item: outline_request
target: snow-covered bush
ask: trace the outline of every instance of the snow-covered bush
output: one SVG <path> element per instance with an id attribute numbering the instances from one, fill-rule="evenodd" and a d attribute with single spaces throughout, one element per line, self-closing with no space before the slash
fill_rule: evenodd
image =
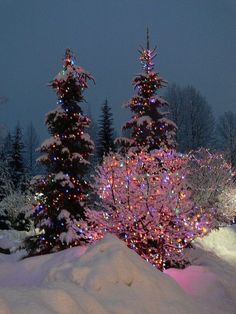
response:
<path id="1" fill-rule="evenodd" d="M 170 263 L 179 265 L 183 262 L 182 251 L 195 237 L 205 235 L 211 227 L 210 215 L 206 215 L 203 209 L 197 208 L 191 199 L 191 192 L 185 177 L 187 173 L 186 167 L 188 158 L 172 151 L 157 150 L 149 153 L 143 152 L 137 154 L 130 151 L 125 157 L 118 154 L 112 154 L 105 158 L 103 164 L 98 168 L 95 186 L 102 201 L 102 207 L 106 210 L 100 211 L 88 210 L 87 214 L 89 222 L 86 233 L 86 237 L 96 240 L 102 237 L 105 232 L 111 232 L 115 234 L 145 259 L 161 270 Z"/>
<path id="2" fill-rule="evenodd" d="M 200 206 L 210 211 L 214 210 L 214 217 L 216 226 L 232 222 L 236 214 L 236 201 L 235 197 L 236 193 L 236 187 L 233 178 L 234 174 L 229 164 L 227 163 L 222 154 L 216 153 L 211 153 L 208 149 L 202 148 L 197 151 L 190 152 L 188 156 L 189 159 L 188 168 L 189 169 L 187 178 L 191 187 L 193 201 Z"/>
<path id="3" fill-rule="evenodd" d="M 231 186 L 229 187 L 225 187 L 225 189 L 219 194 L 218 199 L 216 205 L 217 211 L 216 209 L 215 216 L 216 220 L 221 224 L 228 224 L 234 222 L 235 222 L 236 216 L 236 188 L 235 186 Z"/>
<path id="4" fill-rule="evenodd" d="M 24 242 L 26 238 L 30 236 L 35 234 L 35 230 L 31 229 L 30 231 L 23 230 L 21 231 L 12 229 L 10 230 L 0 230 L 0 251 L 2 250 L 3 253 L 7 254 L 16 252 L 17 250 L 24 249 Z M 21 253 L 25 254 L 22 252 L 21 252 Z"/>
<path id="5" fill-rule="evenodd" d="M 6 229 L 25 230 L 29 231 L 31 225 L 30 221 L 27 217 L 27 213 L 29 210 L 31 206 L 32 196 L 28 193 L 24 193 L 20 191 L 10 191 L 10 194 L 4 197 L 0 203 L 0 216 L 4 217 L 5 227 L 0 229 Z"/>

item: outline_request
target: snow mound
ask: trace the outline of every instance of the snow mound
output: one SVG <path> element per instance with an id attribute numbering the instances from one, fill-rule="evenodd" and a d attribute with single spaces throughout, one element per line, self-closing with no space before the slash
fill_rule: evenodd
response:
<path id="1" fill-rule="evenodd" d="M 8 260 L 0 262 L 0 314 L 14 313 L 21 314 L 25 313 L 38 314 L 52 313 L 65 314 L 89 313 L 100 314 L 149 314 L 158 313 L 162 314 L 217 313 L 200 305 L 190 296 L 185 293 L 171 277 L 159 271 L 139 257 L 136 253 L 127 248 L 125 244 L 110 234 L 84 253 L 85 249 L 79 248 L 70 249 L 57 253 L 44 256 L 30 258 L 17 262 Z"/>
<path id="2" fill-rule="evenodd" d="M 188 294 L 199 300 L 200 304 L 206 304 L 212 308 L 215 308 L 215 313 L 223 314 L 224 313 L 235 313 L 236 305 L 236 227 L 234 224 L 233 226 L 221 228 L 219 230 L 213 231 L 206 237 L 195 241 L 195 249 L 189 251 L 187 255 L 192 265 L 183 270 L 171 269 L 166 270 L 165 273 L 172 277 Z"/>
<path id="3" fill-rule="evenodd" d="M 236 266 L 236 225 L 234 225 L 227 227 L 223 227 L 218 230 L 216 230 L 212 231 L 209 235 L 196 241 L 195 242 L 195 246 L 211 252 L 215 254 L 222 259 L 231 264 Z"/>
<path id="4" fill-rule="evenodd" d="M 202 304 L 208 305 L 212 310 L 215 309 L 215 313 L 220 314 L 226 313 L 228 314 L 235 313 L 235 308 L 236 304 L 235 300 L 236 290 L 235 273 L 235 269 L 229 270 L 226 265 L 220 265 L 220 267 L 214 267 L 214 263 L 215 262 L 211 261 L 213 267 L 195 266 L 191 266 L 187 268 L 182 270 L 176 269 L 169 269 L 165 272 L 174 279 L 184 289 L 186 293 L 192 296 Z"/>

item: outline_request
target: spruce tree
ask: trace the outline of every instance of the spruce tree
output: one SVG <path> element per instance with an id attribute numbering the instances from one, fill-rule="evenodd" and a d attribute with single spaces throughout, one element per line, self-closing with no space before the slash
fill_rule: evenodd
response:
<path id="1" fill-rule="evenodd" d="M 1 149 L 0 158 L 0 203 L 9 192 L 9 190 L 13 188 L 12 184 L 12 180 L 9 167 L 9 159 L 12 146 L 12 137 L 10 133 L 10 131 L 5 138 L 4 138 Z M 8 218 L 5 212 L 0 210 L 0 230 L 5 229 L 9 229 L 9 223 Z"/>
<path id="2" fill-rule="evenodd" d="M 88 133 L 95 144 L 96 142 L 97 144 L 98 132 L 98 127 L 97 123 L 94 118 L 89 103 L 87 103 L 87 107 L 86 114 L 90 120 L 90 125 L 88 129 Z M 95 145 L 94 150 L 89 159 L 91 166 L 90 168 L 91 172 L 94 172 L 94 169 L 98 163 L 97 149 L 97 145 Z"/>
<path id="3" fill-rule="evenodd" d="M 9 191 L 13 188 L 10 174 L 8 165 L 5 159 L 3 161 L 1 158 L 0 163 L 0 204 L 4 198 L 8 195 Z M 9 229 L 10 226 L 8 218 L 6 212 L 0 209 L 0 230 L 3 229 Z"/>
<path id="4" fill-rule="evenodd" d="M 108 153 L 115 150 L 114 139 L 114 129 L 112 125 L 113 123 L 111 108 L 109 107 L 107 98 L 101 108 L 101 114 L 99 122 L 98 142 L 97 147 L 97 152 L 99 160 L 102 161 L 103 157 L 104 156 L 110 154 Z"/>
<path id="5" fill-rule="evenodd" d="M 9 164 L 12 147 L 12 137 L 10 132 L 8 132 L 7 136 L 4 138 L 0 154 L 0 202 L 8 193 L 9 187 L 13 188 L 12 184 L 12 180 L 10 168 Z"/>
<path id="6" fill-rule="evenodd" d="M 11 132 L 8 132 L 6 136 L 4 137 L 1 149 L 1 160 L 5 162 L 9 162 L 10 161 L 10 157 L 12 149 L 13 140 Z"/>
<path id="7" fill-rule="evenodd" d="M 7 146 L 11 144 L 11 147 L 6 147 L 6 154 L 8 161 L 7 161 L 9 166 L 11 177 L 14 187 L 17 190 L 24 190 L 26 187 L 26 172 L 23 155 L 24 153 L 24 146 L 22 138 L 22 130 L 21 128 L 18 124 L 15 128 L 13 136 L 12 144 L 12 146 L 10 140 L 10 136 Z"/>
<path id="8" fill-rule="evenodd" d="M 33 213 L 33 218 L 36 226 L 41 231 L 41 235 L 28 239 L 27 244 L 30 255 L 41 254 L 57 251 L 72 246 L 79 245 L 79 234 L 78 221 L 84 218 L 84 213 L 88 200 L 88 195 L 91 188 L 85 177 L 89 167 L 89 157 L 94 148 L 94 144 L 86 130 L 90 126 L 90 121 L 88 117 L 84 116 L 81 107 L 81 102 L 84 100 L 83 95 L 84 90 L 88 88 L 88 81 L 93 78 L 83 69 L 75 64 L 75 60 L 70 50 L 67 48 L 64 60 L 63 68 L 51 83 L 51 87 L 55 90 L 58 97 L 58 107 L 46 115 L 46 124 L 52 136 L 43 142 L 40 149 L 42 155 L 38 160 L 47 168 L 47 174 L 35 177 L 33 184 L 37 198 L 37 203 Z"/>
<path id="9" fill-rule="evenodd" d="M 39 142 L 39 138 L 35 128 L 34 127 L 32 121 L 28 126 L 24 135 L 25 150 L 25 154 L 28 172 L 32 176 L 36 174 L 37 167 L 36 160 L 38 156 L 37 147 L 38 149 Z"/>
<path id="10" fill-rule="evenodd" d="M 143 72 L 135 77 L 133 83 L 138 93 L 127 103 L 126 107 L 130 108 L 133 113 L 131 120 L 125 123 L 123 127 L 124 130 L 131 130 L 131 139 L 126 138 L 118 139 L 117 143 L 125 146 L 132 147 L 136 150 L 139 151 L 144 148 L 149 151 L 162 148 L 167 149 L 173 149 L 176 145 L 175 140 L 176 126 L 174 122 L 167 118 L 168 114 L 164 109 L 169 105 L 163 98 L 157 95 L 157 91 L 166 85 L 166 81 L 160 77 L 158 73 L 154 71 L 154 64 L 153 60 L 156 55 L 155 49 L 150 49 L 149 44 L 149 34 L 147 31 L 147 45 L 146 49 L 142 48 L 140 51 L 140 58 L 143 68 Z"/>

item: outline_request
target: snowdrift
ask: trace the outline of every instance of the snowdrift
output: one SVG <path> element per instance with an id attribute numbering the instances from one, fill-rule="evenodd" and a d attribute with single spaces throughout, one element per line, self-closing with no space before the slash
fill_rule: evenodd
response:
<path id="1" fill-rule="evenodd" d="M 213 231 L 207 236 L 201 239 L 199 239 L 194 243 L 195 249 L 189 251 L 187 255 L 192 265 L 183 270 L 171 269 L 166 270 L 165 273 L 169 275 L 190 295 L 191 295 L 202 304 L 206 304 L 218 314 L 227 313 L 231 314 L 236 312 L 236 225 L 232 225 L 232 226 Z"/>
<path id="2" fill-rule="evenodd" d="M 103 314 L 129 314 L 133 313 L 140 314 L 150 313 L 171 314 L 217 313 L 201 305 L 184 291 L 171 277 L 159 271 L 142 259 L 134 252 L 126 247 L 124 243 L 111 235 L 107 235 L 104 239 L 88 249 L 84 248 L 75 248 L 44 256 L 30 258 L 17 262 L 13 260 L 11 256 L 4 256 L 0 261 L 0 314 L 27 314 L 47 314 L 51 313 L 66 314 L 88 313 Z"/>
<path id="3" fill-rule="evenodd" d="M 75 314 L 79 313 L 110 314 L 197 314 L 232 314 L 236 311 L 236 225 L 213 232 L 206 237 L 195 242 L 196 249 L 191 250 L 187 253 L 192 265 L 183 270 L 169 269 L 165 273 L 161 273 L 131 250 L 126 247 L 124 243 L 111 235 L 107 235 L 104 239 L 88 249 L 84 247 L 69 249 L 58 253 L 35 257 L 19 261 L 20 252 L 9 255 L 0 254 L 0 314 Z M 22 235 L 9 234 L 1 233 L 1 242 L 7 244 L 15 241 L 20 242 Z"/>

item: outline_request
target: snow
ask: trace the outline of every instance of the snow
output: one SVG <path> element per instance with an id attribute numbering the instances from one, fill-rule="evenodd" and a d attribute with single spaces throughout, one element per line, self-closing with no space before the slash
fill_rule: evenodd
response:
<path id="1" fill-rule="evenodd" d="M 35 232 L 33 230 L 28 232 L 26 231 L 7 230 L 0 230 L 0 248 L 5 249 L 10 249 L 11 252 L 13 252 L 17 250 L 22 244 L 22 243 L 26 237 L 31 235 Z M 0 261 L 2 255 L 0 253 Z"/>
<path id="2" fill-rule="evenodd" d="M 195 249 L 188 252 L 187 255 L 190 259 L 192 265 L 183 270 L 169 269 L 164 272 L 169 275 L 190 295 L 199 300 L 200 304 L 210 304 L 215 313 L 235 313 L 236 303 L 236 225 L 232 225 L 234 226 L 221 228 L 220 230 L 213 231 L 206 237 L 195 241 Z"/>
<path id="3" fill-rule="evenodd" d="M 56 77 L 55 76 L 55 80 L 60 81 L 66 81 L 70 75 L 75 75 L 73 74 L 77 73 L 79 77 L 82 74 L 86 73 L 84 69 L 81 67 L 76 66 L 78 67 L 76 67 L 69 65 L 68 64 L 67 68 L 58 73 Z"/>
<path id="4" fill-rule="evenodd" d="M 169 103 L 163 98 L 157 95 L 153 96 L 152 95 L 152 99 L 154 102 L 158 102 L 160 105 L 165 106 L 169 106 Z"/>
<path id="5" fill-rule="evenodd" d="M 63 172 L 61 172 L 57 173 L 54 177 L 55 182 L 56 181 L 60 181 L 61 186 L 66 187 L 64 186 L 69 186 L 70 188 L 74 188 L 74 184 L 70 181 L 70 178 L 68 174 L 64 174 Z"/>
<path id="6" fill-rule="evenodd" d="M 213 252 L 219 257 L 223 260 L 232 265 L 236 265 L 236 225 L 234 225 L 227 227 L 223 227 L 218 230 L 216 230 L 212 231 L 209 235 L 201 239 L 199 239 L 195 242 L 195 246 L 210 252 Z"/>
<path id="7" fill-rule="evenodd" d="M 62 243 L 66 243 L 67 245 L 73 242 L 77 239 L 78 239 L 78 234 L 75 229 L 76 229 L 75 226 L 67 226 L 68 230 L 66 232 L 62 232 L 59 237 Z"/>
<path id="8" fill-rule="evenodd" d="M 152 121 L 151 117 L 147 116 L 143 116 L 137 119 L 137 126 L 141 126 L 141 125 L 145 124 L 149 125 L 148 124 L 152 123 L 153 119 Z"/>
<path id="9" fill-rule="evenodd" d="M 45 140 L 41 145 L 41 149 L 44 148 L 42 149 L 46 149 L 54 145 L 56 146 L 60 146 L 61 144 L 61 140 L 57 137 L 52 137 L 50 138 Z"/>
<path id="10" fill-rule="evenodd" d="M 236 293 L 236 277 L 235 273 L 236 260 L 231 254 L 235 249 L 236 235 L 234 226 L 222 229 L 196 244 L 198 248 L 188 251 L 193 265 L 183 270 L 169 269 L 163 274 L 141 258 L 133 251 L 127 248 L 125 244 L 110 234 L 102 240 L 89 248 L 83 247 L 72 248 L 57 253 L 29 258 L 18 261 L 15 254 L 9 255 L 0 254 L 0 314 L 23 314 L 27 313 L 34 314 L 68 314 L 86 313 L 103 314 L 132 314 L 136 313 L 145 314 L 190 314 L 214 314 L 235 313 L 236 303 L 235 297 Z M 214 255 L 214 242 L 217 246 L 218 256 Z M 224 259 L 219 258 L 223 249 Z"/>
<path id="11" fill-rule="evenodd" d="M 84 133 L 82 134 L 81 135 L 81 140 L 83 140 L 88 143 L 91 147 L 94 147 L 94 143 L 91 139 L 89 134 L 88 133 Z"/>
<path id="12" fill-rule="evenodd" d="M 52 110 L 47 113 L 45 119 L 46 117 L 46 123 L 48 124 L 47 122 L 48 118 L 52 115 L 54 115 L 53 121 L 56 122 L 58 118 L 60 118 L 61 117 L 62 119 L 65 114 L 65 111 L 61 105 L 59 106 L 58 106 L 53 110 Z"/>
<path id="13" fill-rule="evenodd" d="M 83 164 L 87 165 L 91 163 L 85 159 L 84 159 L 82 155 L 78 153 L 72 153 L 71 156 L 71 160 L 77 160 L 77 162 L 81 163 L 79 164 Z"/>
<path id="14" fill-rule="evenodd" d="M 171 120 L 167 118 L 163 117 L 164 118 L 159 119 L 160 122 L 167 125 L 171 125 L 176 128 L 177 128 L 177 125 Z M 168 112 L 166 113 L 162 113 L 164 116 L 164 114 L 168 114 Z"/>
<path id="15" fill-rule="evenodd" d="M 43 154 L 43 155 L 37 158 L 36 161 L 37 162 L 44 162 L 48 160 L 48 154 Z"/>

